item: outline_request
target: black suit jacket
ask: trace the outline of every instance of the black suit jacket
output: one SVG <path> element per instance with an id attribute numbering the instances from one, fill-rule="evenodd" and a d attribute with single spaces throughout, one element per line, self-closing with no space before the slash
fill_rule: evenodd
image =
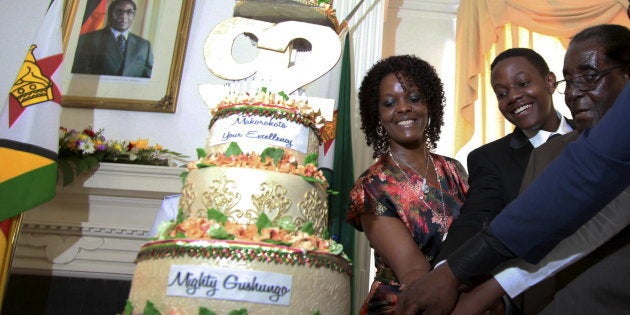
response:
<path id="1" fill-rule="evenodd" d="M 72 68 L 72 73 L 107 75 L 150 78 L 152 73 L 153 57 L 150 42 L 132 33 L 128 33 L 126 54 L 123 56 L 119 49 L 115 37 L 108 27 L 100 30 L 81 35 L 79 38 Z"/>
<path id="2" fill-rule="evenodd" d="M 463 205 L 460 211 L 460 216 L 456 218 L 449 229 L 447 237 L 442 246 L 436 262 L 442 261 L 454 250 L 480 230 L 483 226 L 491 221 L 508 204 L 518 196 L 525 171 L 533 147 L 526 136 L 520 128 L 516 128 L 511 134 L 482 146 L 469 153 L 467 160 L 470 187 Z M 570 126 L 574 127 L 572 120 L 567 120 Z"/>
<path id="3" fill-rule="evenodd" d="M 533 147 L 521 129 L 516 128 L 511 134 L 482 146 L 469 153 L 467 160 L 470 187 L 465 201 L 460 210 L 460 216 L 456 218 L 449 229 L 447 237 L 443 243 L 437 261 L 438 262 L 444 259 L 460 245 L 481 229 L 483 225 L 490 221 L 511 201 L 518 195 L 524 172 Z"/>

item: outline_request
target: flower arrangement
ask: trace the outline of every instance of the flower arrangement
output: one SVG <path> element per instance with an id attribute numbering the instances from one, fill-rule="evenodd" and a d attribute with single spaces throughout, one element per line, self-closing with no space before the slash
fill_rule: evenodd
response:
<path id="1" fill-rule="evenodd" d="M 174 166 L 176 160 L 184 162 L 187 156 L 166 149 L 159 145 L 149 145 L 148 139 L 140 139 L 133 141 L 106 140 L 103 129 L 95 130 L 90 126 L 80 131 L 59 127 L 59 142 L 58 163 L 63 175 L 63 186 L 68 185 L 73 181 L 75 176 L 93 168 L 101 162 L 107 162 L 165 166 Z"/>

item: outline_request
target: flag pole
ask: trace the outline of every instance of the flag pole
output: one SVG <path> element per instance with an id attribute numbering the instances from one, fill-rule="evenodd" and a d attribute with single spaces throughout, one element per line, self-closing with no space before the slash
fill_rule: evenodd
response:
<path id="1" fill-rule="evenodd" d="M 0 310 L 1 310 L 10 274 L 13 259 L 17 245 L 17 241 L 20 233 L 23 219 L 23 212 L 14 217 L 6 219 L 0 223 L 8 228 L 6 232 L 3 227 L 1 232 L 4 239 L 0 241 L 5 243 L 0 245 L 1 250 L 0 255 Z M 5 248 L 1 248 L 3 244 Z"/>
<path id="2" fill-rule="evenodd" d="M 348 25 L 349 21 L 354 15 L 362 5 L 365 1 L 366 0 L 360 0 L 350 12 L 342 21 L 340 24 L 340 28 L 339 37 L 342 38 L 345 33 L 348 29 Z"/>

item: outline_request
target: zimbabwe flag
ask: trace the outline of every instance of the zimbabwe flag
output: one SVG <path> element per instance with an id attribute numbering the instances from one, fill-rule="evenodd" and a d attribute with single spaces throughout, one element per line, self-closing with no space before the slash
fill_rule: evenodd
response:
<path id="1" fill-rule="evenodd" d="M 0 201 L 0 221 L 14 216 L 53 198 L 55 193 L 57 170 L 56 162 L 58 147 L 58 136 L 61 110 L 60 106 L 61 96 L 57 82 L 61 82 L 60 66 L 63 58 L 61 36 L 62 0 L 55 0 L 50 6 L 27 52 L 13 83 L 0 108 Z"/>

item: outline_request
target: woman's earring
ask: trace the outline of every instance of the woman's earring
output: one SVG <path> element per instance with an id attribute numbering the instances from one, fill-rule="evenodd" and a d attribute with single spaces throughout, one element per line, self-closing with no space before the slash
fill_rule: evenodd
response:
<path id="1" fill-rule="evenodd" d="M 428 129 L 431 124 L 431 117 L 429 117 L 427 121 L 427 125 L 426 125 L 425 129 Z"/>
<path id="2" fill-rule="evenodd" d="M 384 128 L 380 122 L 379 122 L 377 127 L 376 130 L 377 135 L 381 137 L 385 136 L 385 132 Z"/>

